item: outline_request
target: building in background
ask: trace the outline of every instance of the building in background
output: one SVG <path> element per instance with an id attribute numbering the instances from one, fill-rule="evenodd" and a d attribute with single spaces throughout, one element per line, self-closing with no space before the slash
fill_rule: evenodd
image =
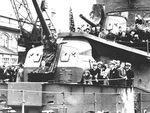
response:
<path id="1" fill-rule="evenodd" d="M 5 18 L 5 19 L 1 17 L 0 20 L 0 65 L 8 65 L 17 64 L 18 62 L 18 41 L 17 41 L 20 36 L 20 30 L 16 27 L 18 27 L 16 23 L 16 25 L 11 22 L 10 20 Z"/>

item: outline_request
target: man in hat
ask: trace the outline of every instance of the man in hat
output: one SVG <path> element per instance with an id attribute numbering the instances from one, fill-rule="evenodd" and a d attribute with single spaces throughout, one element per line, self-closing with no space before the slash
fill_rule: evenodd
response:
<path id="1" fill-rule="evenodd" d="M 97 63 L 93 63 L 92 67 L 93 68 L 89 70 L 92 76 L 92 80 L 93 84 L 98 84 L 98 77 L 100 74 L 99 75 L 100 71 L 97 67 Z"/>
<path id="2" fill-rule="evenodd" d="M 104 62 L 100 61 L 97 63 L 97 67 L 99 71 L 98 75 L 99 74 L 97 78 L 99 79 L 98 85 L 99 84 L 103 85 L 103 80 L 104 82 L 103 77 L 102 73 L 101 75 L 102 69 L 102 67 L 103 63 Z"/>
<path id="3" fill-rule="evenodd" d="M 134 73 L 132 69 L 131 68 L 132 65 L 130 65 L 132 64 L 127 62 L 125 65 L 126 74 L 127 78 L 127 82 L 126 82 L 128 87 L 129 85 L 131 87 L 133 84 L 134 77 Z"/>
<path id="4" fill-rule="evenodd" d="M 118 70 L 117 70 L 115 65 L 116 65 L 115 61 L 110 61 L 109 65 L 110 67 L 110 74 L 109 72 L 110 76 L 109 74 L 109 79 L 111 79 L 109 82 L 110 85 L 118 85 L 118 81 L 117 78 L 119 78 L 119 74 Z"/>
<path id="5" fill-rule="evenodd" d="M 120 80 L 118 80 L 119 85 L 122 86 L 126 86 L 126 78 L 127 80 L 125 67 L 125 62 L 121 62 L 120 65 L 120 67 L 118 69 Z"/>

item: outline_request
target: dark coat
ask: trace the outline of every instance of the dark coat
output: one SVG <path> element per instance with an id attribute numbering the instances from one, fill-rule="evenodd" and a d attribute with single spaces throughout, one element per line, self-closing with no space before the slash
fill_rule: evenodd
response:
<path id="1" fill-rule="evenodd" d="M 119 74 L 118 70 L 114 68 L 113 70 L 110 70 L 110 74 L 109 77 L 111 80 L 109 82 L 110 85 L 118 85 L 118 80 L 112 80 L 115 79 L 120 78 L 119 75 Z"/>
<path id="2" fill-rule="evenodd" d="M 119 74 L 118 70 L 114 68 L 113 70 L 110 70 L 110 77 L 108 78 L 112 79 L 116 78 L 120 78 L 119 75 Z"/>
<path id="3" fill-rule="evenodd" d="M 133 79 L 134 77 L 134 72 L 131 70 L 130 70 L 126 71 L 127 80 L 128 79 Z"/>
<path id="4" fill-rule="evenodd" d="M 92 75 L 92 79 L 95 79 L 95 75 L 99 76 L 100 74 L 100 70 L 98 68 L 95 70 L 91 69 L 89 70 L 91 75 Z"/>
<path id="5" fill-rule="evenodd" d="M 127 86 L 131 87 L 133 85 L 134 73 L 131 69 L 127 71 L 126 70 L 127 82 Z"/>

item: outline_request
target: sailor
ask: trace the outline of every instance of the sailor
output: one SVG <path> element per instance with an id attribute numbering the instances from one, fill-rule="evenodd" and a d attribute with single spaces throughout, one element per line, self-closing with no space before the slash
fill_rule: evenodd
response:
<path id="1" fill-rule="evenodd" d="M 119 74 L 118 70 L 117 70 L 115 65 L 116 65 L 115 61 L 110 61 L 109 65 L 110 67 L 110 74 L 109 72 L 110 76 L 109 74 L 109 79 L 111 79 L 109 82 L 110 85 L 118 85 L 117 81 L 118 82 L 117 78 L 118 79 L 119 78 Z"/>
<path id="2" fill-rule="evenodd" d="M 135 18 L 135 24 L 141 24 L 139 25 L 143 24 L 143 21 L 141 16 L 140 15 L 136 15 Z"/>
<path id="3" fill-rule="evenodd" d="M 93 63 L 92 67 L 93 68 L 89 70 L 92 76 L 92 80 L 93 84 L 98 84 L 98 76 L 100 75 L 100 71 L 97 67 L 97 63 Z"/>
<path id="4" fill-rule="evenodd" d="M 133 70 L 131 68 L 132 65 L 130 65 L 132 64 L 127 62 L 125 65 L 126 72 L 127 80 L 127 86 L 131 86 L 129 87 L 133 86 L 134 74 Z"/>
<path id="5" fill-rule="evenodd" d="M 103 80 L 102 67 L 103 63 L 104 62 L 100 61 L 97 63 L 97 67 L 99 71 L 99 73 L 98 77 L 97 77 L 99 81 L 98 84 L 104 85 L 103 84 Z"/>
<path id="6" fill-rule="evenodd" d="M 101 79 L 100 84 L 106 85 L 107 76 L 106 67 L 104 64 L 101 66 L 101 70 L 100 73 Z"/>
<path id="7" fill-rule="evenodd" d="M 125 66 L 125 62 L 121 62 L 120 67 L 118 69 L 120 80 L 118 80 L 119 87 L 120 86 L 125 86 L 126 84 L 126 79 L 127 79 L 126 75 Z"/>

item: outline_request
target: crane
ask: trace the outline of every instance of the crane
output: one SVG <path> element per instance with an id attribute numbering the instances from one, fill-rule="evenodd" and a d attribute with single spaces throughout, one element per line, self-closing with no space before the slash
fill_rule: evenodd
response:
<path id="1" fill-rule="evenodd" d="M 35 22 L 32 15 L 32 14 L 29 8 L 29 6 L 27 0 L 10 0 L 11 3 L 16 17 L 18 21 L 19 26 L 21 34 L 21 38 L 18 40 L 18 44 L 25 47 L 26 49 L 26 53 L 30 48 L 41 45 L 42 44 L 41 40 L 43 36 L 42 30 L 41 26 L 37 24 L 38 20 L 38 17 Z M 41 8 L 43 12 L 45 11 L 49 19 L 46 20 L 49 20 L 49 28 L 54 31 L 56 31 L 54 26 L 50 19 L 50 18 L 47 13 L 46 10 L 47 6 L 46 5 L 45 0 L 43 0 L 41 3 Z"/>
<path id="2" fill-rule="evenodd" d="M 41 30 L 37 28 L 37 25 L 36 25 L 31 12 L 28 5 L 27 0 L 10 0 L 11 3 L 16 17 L 18 21 L 19 27 L 21 34 L 20 39 L 18 39 L 18 43 L 20 46 L 24 46 L 26 49 L 26 53 L 35 43 L 39 45 L 40 43 L 41 45 L 40 39 L 40 35 L 42 35 L 38 32 Z"/>
<path id="3" fill-rule="evenodd" d="M 26 0 L 10 0 L 14 11 L 15 15 L 18 20 L 23 20 L 24 22 L 20 21 L 19 23 L 19 27 L 22 28 L 23 28 L 23 27 L 25 23 L 23 23 L 26 21 L 30 23 L 34 23 L 34 20 L 30 10 L 28 4 Z M 21 14 L 21 10 L 22 12 L 24 10 L 26 12 L 26 16 L 25 13 Z"/>
<path id="4" fill-rule="evenodd" d="M 29 6 L 27 0 L 10 0 L 11 3 L 15 14 L 18 21 L 19 27 L 22 35 L 20 39 L 18 41 L 19 45 L 24 45 L 22 46 L 26 47 L 26 52 L 31 48 L 33 47 L 38 46 L 42 44 L 43 37 L 42 39 L 44 32 L 43 34 L 43 30 L 41 26 L 37 24 L 38 20 L 38 18 L 34 21 L 32 14 L 29 8 Z M 41 4 L 41 8 L 42 12 L 45 12 L 48 18 L 48 19 L 45 20 L 49 21 L 48 26 L 52 34 L 51 34 L 52 36 L 55 32 L 56 34 L 56 30 L 46 10 L 47 8 L 47 2 L 46 4 L 45 0 L 42 0 Z"/>

